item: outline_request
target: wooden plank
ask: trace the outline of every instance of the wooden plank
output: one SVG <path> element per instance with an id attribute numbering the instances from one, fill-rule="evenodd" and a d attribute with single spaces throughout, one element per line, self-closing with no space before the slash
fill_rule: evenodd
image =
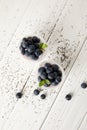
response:
<path id="1" fill-rule="evenodd" d="M 86 116 L 87 110 L 87 104 L 86 100 L 87 96 L 87 89 L 85 89 L 81 88 L 81 83 L 83 82 L 87 82 L 87 49 L 87 39 L 85 43 L 85 44 L 80 53 L 68 77 L 67 78 L 66 82 L 64 84 L 63 88 L 59 94 L 55 103 L 52 109 L 51 110 L 50 115 L 49 113 L 48 117 L 41 130 L 46 130 L 51 129 L 58 130 L 85 130 L 87 129 L 87 125 L 85 126 L 84 127 L 85 121 L 86 120 L 87 120 L 85 116 Z M 73 100 L 69 101 L 65 100 L 65 96 L 67 93 L 71 93 L 73 94 L 72 99 Z M 80 129 L 83 128 L 85 129 Z"/>
<path id="2" fill-rule="evenodd" d="M 11 39 L 13 36 L 16 30 L 20 23 L 22 18 L 23 18 L 24 14 L 26 11 L 27 5 L 29 8 L 30 1 L 32 0 L 21 0 L 23 1 L 19 0 L 14 0 L 16 1 L 8 0 L 4 0 L 0 1 L 0 59 L 1 61 L 2 57 L 4 54 L 8 45 L 10 44 Z"/>
<path id="3" fill-rule="evenodd" d="M 84 40 L 86 36 L 86 30 L 85 28 L 86 22 L 85 20 L 87 11 L 86 6 L 86 0 L 84 2 L 84 4 L 82 0 L 72 0 L 74 1 L 70 1 L 65 8 L 65 9 L 61 18 L 57 24 L 56 25 L 52 35 L 48 42 L 50 46 L 51 52 L 49 55 L 49 58 L 55 57 L 54 60 L 55 61 L 61 65 L 64 68 L 65 72 L 65 76 L 64 80 L 65 80 L 70 70 L 74 63 L 76 58 L 80 51 L 82 46 L 83 46 L 85 40 Z M 17 130 L 21 129 L 24 130 L 37 130 L 41 129 L 42 126 L 46 118 L 49 113 L 51 108 L 57 97 L 63 84 L 63 82 L 61 83 L 59 87 L 52 88 L 46 89 L 45 88 L 43 92 L 47 92 L 47 96 L 46 100 L 42 101 L 39 96 L 37 97 L 36 98 L 33 94 L 33 91 L 36 87 L 37 89 L 37 83 L 35 83 L 37 78 L 36 69 L 35 69 L 33 73 L 31 75 L 29 80 L 28 81 L 24 90 L 24 95 L 22 99 L 17 102 L 16 106 L 11 115 L 5 126 L 4 125 L 3 130 L 8 130 L 6 129 L 12 130 L 10 129 Z M 55 48 L 57 48 L 58 46 L 58 50 L 59 56 L 56 52 Z M 53 127 L 51 129 L 50 125 L 46 124 L 45 129 L 47 125 L 48 126 L 49 126 L 51 130 L 55 129 Z M 47 58 L 47 62 L 51 60 Z M 61 106 L 59 110 L 62 109 L 63 106 Z M 55 121 L 53 124 L 55 125 Z"/>
<path id="4" fill-rule="evenodd" d="M 80 125 L 78 128 L 78 130 L 86 130 L 87 128 L 87 112 L 84 116 Z"/>
<path id="5" fill-rule="evenodd" d="M 15 97 L 16 92 L 21 90 L 23 88 L 26 81 L 29 77 L 33 68 L 33 64 L 29 61 L 25 59 L 20 55 L 19 54 L 19 46 L 21 39 L 25 36 L 35 33 L 39 34 L 44 37 L 45 40 L 47 40 L 50 34 L 53 29 L 56 22 L 60 15 L 63 8 L 66 4 L 66 0 L 62 0 L 61 2 L 58 0 L 51 0 L 45 1 L 47 0 L 42 1 L 38 0 L 35 1 L 33 0 L 30 5 L 25 15 L 12 40 L 11 43 L 5 52 L 5 53 L 0 63 L 0 83 L 1 81 L 0 88 L 0 106 L 2 106 L 0 109 L 0 129 L 2 130 L 4 125 L 10 114 L 14 108 L 15 104 L 16 104 L 17 100 Z M 54 17 L 51 21 L 50 17 L 51 15 L 52 19 Z M 46 37 L 44 34 L 45 31 Z M 39 6 L 36 6 L 37 5 Z"/>

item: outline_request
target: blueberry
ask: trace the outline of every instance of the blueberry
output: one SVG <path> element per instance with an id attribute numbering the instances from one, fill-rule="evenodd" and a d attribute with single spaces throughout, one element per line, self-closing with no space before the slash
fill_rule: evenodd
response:
<path id="1" fill-rule="evenodd" d="M 38 78 L 39 83 L 42 79 L 39 75 Z"/>
<path id="2" fill-rule="evenodd" d="M 35 89 L 34 92 L 35 95 L 39 95 L 40 91 L 37 89 Z"/>
<path id="3" fill-rule="evenodd" d="M 45 99 L 46 97 L 45 93 L 44 95 L 43 93 L 41 96 L 41 99 Z"/>
<path id="4" fill-rule="evenodd" d="M 20 98 L 24 95 L 20 92 L 18 92 L 16 95 L 17 98 Z"/>
<path id="5" fill-rule="evenodd" d="M 28 43 L 26 38 L 24 38 L 21 43 L 21 45 L 23 48 L 27 48 L 28 47 Z M 26 40 L 25 41 L 25 39 L 26 39 Z"/>
<path id="6" fill-rule="evenodd" d="M 67 99 L 65 100 L 71 100 L 72 96 L 71 94 L 67 94 L 65 98 Z"/>
<path id="7" fill-rule="evenodd" d="M 58 85 L 58 82 L 54 81 L 52 83 L 53 87 L 54 86 Z"/>
<path id="8" fill-rule="evenodd" d="M 54 77 L 55 79 L 58 75 L 58 73 L 56 72 L 54 72 Z"/>
<path id="9" fill-rule="evenodd" d="M 45 66 L 46 70 L 47 69 L 50 67 L 52 67 L 52 65 L 50 63 L 46 63 Z"/>
<path id="10" fill-rule="evenodd" d="M 58 71 L 59 68 L 58 65 L 54 64 L 52 66 L 54 71 Z"/>
<path id="11" fill-rule="evenodd" d="M 25 49 L 21 46 L 20 45 L 20 50 L 23 55 L 25 54 Z"/>
<path id="12" fill-rule="evenodd" d="M 46 72 L 42 72 L 40 76 L 42 79 L 46 79 L 47 77 L 47 76 Z"/>
<path id="13" fill-rule="evenodd" d="M 29 45 L 28 51 L 29 53 L 33 53 L 35 50 L 35 46 L 33 45 Z"/>
<path id="14" fill-rule="evenodd" d="M 39 43 L 34 43 L 36 49 L 39 49 Z"/>
<path id="15" fill-rule="evenodd" d="M 54 79 L 47 79 L 51 82 L 50 83 L 51 85 L 54 81 Z"/>
<path id="16" fill-rule="evenodd" d="M 48 76 L 49 79 L 54 79 L 54 73 L 49 73 Z"/>
<path id="17" fill-rule="evenodd" d="M 56 79 L 51 82 L 53 86 L 58 85 L 60 83 L 61 79 L 61 77 L 57 76 Z"/>
<path id="18" fill-rule="evenodd" d="M 27 51 L 25 51 L 25 55 L 29 57 L 31 54 Z"/>
<path id="19" fill-rule="evenodd" d="M 87 83 L 83 83 L 82 82 L 81 87 L 85 89 L 86 87 L 87 89 Z"/>
<path id="20" fill-rule="evenodd" d="M 35 53 L 36 56 L 40 56 L 42 54 L 42 50 L 38 49 L 37 50 L 36 48 Z"/>
<path id="21" fill-rule="evenodd" d="M 30 59 L 37 60 L 38 60 L 39 57 L 34 54 L 33 54 L 29 56 L 32 58 Z"/>
<path id="22" fill-rule="evenodd" d="M 28 42 L 28 39 L 27 38 L 23 38 L 22 41 L 24 42 Z"/>
<path id="23" fill-rule="evenodd" d="M 39 43 L 40 41 L 41 40 L 37 37 L 35 35 L 32 39 L 33 43 Z"/>
<path id="24" fill-rule="evenodd" d="M 33 42 L 32 41 L 32 37 L 28 37 L 27 40 L 28 40 L 28 44 L 32 44 Z"/>
<path id="25" fill-rule="evenodd" d="M 53 70 L 52 66 L 51 66 L 47 68 L 46 71 L 48 74 L 52 72 L 53 72 Z"/>
<path id="26" fill-rule="evenodd" d="M 44 67 L 40 67 L 38 70 L 38 71 L 40 74 L 44 72 L 46 72 L 46 71 Z"/>
<path id="27" fill-rule="evenodd" d="M 55 80 L 55 81 L 59 83 L 60 81 L 61 83 L 61 77 L 59 76 L 57 76 Z"/>
<path id="28" fill-rule="evenodd" d="M 62 73 L 59 69 L 58 72 L 58 76 L 60 76 L 61 78 L 62 74 Z"/>

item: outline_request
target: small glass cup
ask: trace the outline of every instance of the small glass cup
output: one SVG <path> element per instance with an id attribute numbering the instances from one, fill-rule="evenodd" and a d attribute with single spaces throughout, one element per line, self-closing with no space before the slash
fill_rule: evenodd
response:
<path id="1" fill-rule="evenodd" d="M 61 78 L 61 82 L 57 85 L 53 86 L 55 85 L 50 85 L 49 87 L 43 86 L 42 87 L 48 88 L 53 87 L 57 87 L 58 86 L 63 82 L 64 78 L 64 71 L 62 67 L 56 62 L 52 60 L 46 60 L 42 61 L 42 62 L 38 64 L 37 71 L 36 73 L 37 77 L 38 87 L 39 85 L 38 77 L 39 75 L 38 69 L 41 67 L 44 67 L 45 63 L 55 64 L 58 65 L 59 69 L 60 70 L 62 74 Z"/>
<path id="2" fill-rule="evenodd" d="M 45 48 L 43 52 L 39 57 L 37 60 L 35 60 L 30 57 L 28 57 L 24 55 L 22 55 L 20 50 L 19 49 L 21 56 L 23 56 L 24 59 L 29 61 L 29 63 L 35 63 L 33 64 L 37 63 L 36 64 L 44 60 L 47 56 L 49 51 L 48 52 L 48 48 L 49 47 Z M 26 36 L 27 39 L 27 37 L 31 37 L 35 36 L 39 38 L 42 44 L 43 43 L 44 43 L 48 45 L 42 37 L 35 35 L 28 35 L 30 36 Z"/>

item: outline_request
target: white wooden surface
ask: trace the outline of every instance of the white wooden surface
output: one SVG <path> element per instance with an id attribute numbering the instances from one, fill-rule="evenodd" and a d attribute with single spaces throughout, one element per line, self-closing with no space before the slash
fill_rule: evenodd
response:
<path id="1" fill-rule="evenodd" d="M 80 87 L 80 86 L 83 81 L 87 81 L 86 77 L 87 69 L 86 70 L 87 62 L 86 60 L 87 56 L 87 12 L 87 1 L 85 0 L 42 0 L 38 0 L 34 1 L 34 0 L 19 1 L 15 0 L 14 5 L 12 7 L 13 1 L 9 0 L 8 2 L 5 0 L 0 0 L 0 26 L 1 30 L 0 33 L 0 38 L 1 42 L 0 43 L 1 47 L 0 56 L 1 56 L 0 61 L 0 130 L 49 130 L 47 129 L 54 130 L 87 130 L 87 125 L 85 125 L 87 120 L 87 115 L 86 117 L 87 109 L 87 105 L 86 100 L 87 90 Z M 50 51 L 48 51 L 48 55 L 46 58 L 47 61 L 51 61 L 49 60 L 52 59 L 61 65 L 64 70 L 64 77 L 62 82 L 59 86 L 54 88 L 44 89 L 47 94 L 46 100 L 41 100 L 40 97 L 35 97 L 33 94 L 33 90 L 38 87 L 36 82 L 37 78 L 36 71 L 37 73 L 38 65 L 34 64 L 29 61 L 24 59 L 19 53 L 19 45 L 22 37 L 32 34 L 36 34 L 41 36 L 45 39 L 49 46 Z M 16 92 L 20 91 L 22 88 L 24 94 L 22 99 L 17 100 L 15 96 Z M 73 93 L 73 98 L 69 102 L 65 100 L 65 95 L 70 92 Z M 17 7 L 20 11 L 16 11 Z M 11 28 L 8 27 L 9 24 Z M 5 38 L 5 33 L 7 34 Z"/>
<path id="2" fill-rule="evenodd" d="M 0 61 L 3 56 L 6 50 L 10 43 L 12 38 L 14 35 L 14 34 L 18 27 L 21 22 L 21 20 L 23 17 L 25 13 L 27 8 L 29 7 L 31 0 L 22 0 L 22 3 L 21 0 L 16 1 L 16 0 L 15 1 L 9 0 L 1 0 L 0 3 L 0 31 L 1 29 L 0 34 L 0 44 L 1 42 L 0 46 L 1 50 L 0 48 Z"/>

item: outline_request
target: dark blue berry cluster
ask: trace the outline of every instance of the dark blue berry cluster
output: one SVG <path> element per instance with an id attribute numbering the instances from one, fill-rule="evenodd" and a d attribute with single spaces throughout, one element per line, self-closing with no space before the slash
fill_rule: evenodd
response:
<path id="1" fill-rule="evenodd" d="M 60 70 L 58 65 L 56 64 L 54 64 L 46 63 L 44 66 L 39 68 L 38 70 L 39 74 L 38 79 L 39 83 L 42 81 L 45 81 L 46 79 L 47 83 L 44 84 L 44 86 L 49 87 L 51 85 L 55 86 L 56 85 L 57 85 L 61 82 L 62 78 L 62 74 L 61 70 Z M 49 81 L 50 82 L 48 82 L 48 81 Z M 42 83 L 43 83 L 44 82 L 42 82 Z"/>
<path id="2" fill-rule="evenodd" d="M 32 59 L 37 60 L 39 57 L 43 52 L 40 48 L 40 42 L 41 42 L 39 38 L 35 36 L 31 37 L 25 38 L 23 38 L 20 46 L 20 50 L 22 54 L 26 56 L 31 58 Z"/>

